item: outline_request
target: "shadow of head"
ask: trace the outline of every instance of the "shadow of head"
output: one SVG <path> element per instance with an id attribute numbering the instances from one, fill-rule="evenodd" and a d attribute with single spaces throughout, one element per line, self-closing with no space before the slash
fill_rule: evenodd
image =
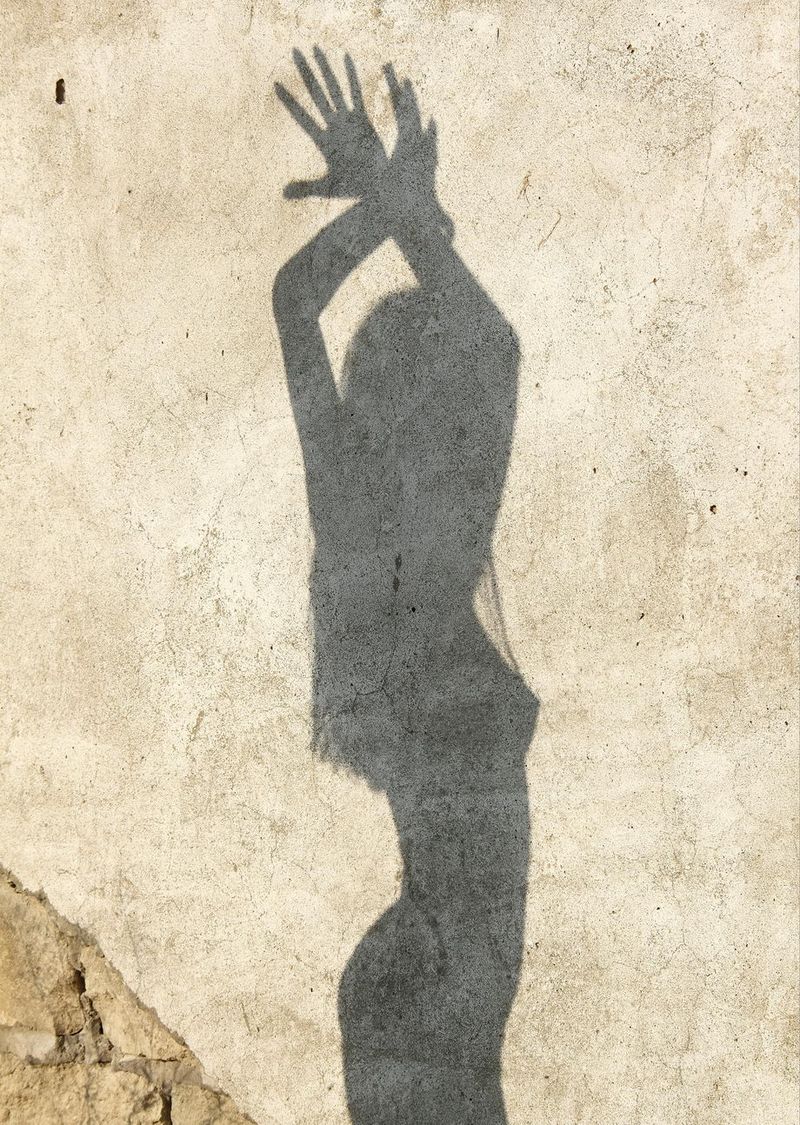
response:
<path id="1" fill-rule="evenodd" d="M 438 596 L 440 608 L 460 598 L 468 603 L 491 551 L 491 538 L 501 499 L 514 427 L 517 355 L 513 337 L 493 332 L 492 316 L 484 324 L 474 302 L 459 303 L 457 293 L 418 287 L 388 295 L 372 309 L 352 338 L 345 359 L 340 401 L 334 474 L 337 484 L 320 497 L 320 509 L 313 512 L 318 552 L 326 549 L 326 530 L 340 529 L 333 539 L 337 549 L 353 557 L 373 550 L 381 538 L 391 540 L 392 559 L 400 552 L 405 560 L 401 581 L 424 583 Z"/>

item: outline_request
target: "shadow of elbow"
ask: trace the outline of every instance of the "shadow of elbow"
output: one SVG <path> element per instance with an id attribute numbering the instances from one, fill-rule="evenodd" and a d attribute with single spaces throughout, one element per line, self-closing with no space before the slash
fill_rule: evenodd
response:
<path id="1" fill-rule="evenodd" d="M 272 289 L 272 299 L 273 311 L 279 320 L 287 314 L 291 307 L 293 302 L 296 304 L 296 289 L 291 272 L 287 268 L 288 263 L 280 267 L 276 274 Z"/>

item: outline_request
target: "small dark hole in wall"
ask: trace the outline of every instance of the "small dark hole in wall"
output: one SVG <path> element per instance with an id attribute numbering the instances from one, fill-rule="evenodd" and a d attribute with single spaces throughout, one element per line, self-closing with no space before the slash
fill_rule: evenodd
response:
<path id="1" fill-rule="evenodd" d="M 59 78 L 56 82 L 56 86 L 55 93 L 56 103 L 60 105 L 64 103 L 65 99 L 65 83 L 63 78 Z"/>

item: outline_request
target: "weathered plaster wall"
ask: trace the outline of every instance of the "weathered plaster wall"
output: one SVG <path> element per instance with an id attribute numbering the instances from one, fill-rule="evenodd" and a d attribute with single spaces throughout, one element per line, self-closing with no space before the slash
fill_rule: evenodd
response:
<path id="1" fill-rule="evenodd" d="M 440 133 L 439 196 L 456 224 L 456 247 L 520 336 L 522 359 L 515 441 L 494 551 L 509 640 L 541 710 L 528 761 L 533 827 L 524 971 L 505 1046 L 505 1089 L 512 1122 L 740 1125 L 795 1121 L 795 661 L 796 65 L 793 7 L 781 2 L 679 5 L 223 2 L 12 3 L 0 15 L 5 79 L 0 97 L 3 426 L 3 731 L 0 753 L 0 861 L 93 936 L 138 996 L 190 1045 L 208 1072 L 257 1122 L 345 1122 L 335 988 L 351 950 L 396 894 L 400 858 L 385 800 L 313 756 L 310 747 L 309 529 L 302 465 L 269 303 L 275 270 L 333 213 L 335 205 L 282 199 L 286 181 L 317 172 L 316 155 L 271 94 L 274 79 L 292 84 L 291 48 L 321 43 L 333 58 L 354 54 L 378 128 L 391 128 L 381 63 L 411 76 Z M 376 297 L 409 279 L 399 252 L 384 247 L 337 297 L 324 322 L 336 358 Z"/>

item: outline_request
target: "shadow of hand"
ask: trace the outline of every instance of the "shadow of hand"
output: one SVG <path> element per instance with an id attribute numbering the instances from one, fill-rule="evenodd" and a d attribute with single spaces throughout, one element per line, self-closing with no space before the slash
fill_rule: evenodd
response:
<path id="1" fill-rule="evenodd" d="M 380 206 L 390 221 L 417 223 L 427 218 L 446 228 L 452 238 L 452 224 L 438 203 L 435 188 L 437 157 L 436 127 L 433 120 L 423 129 L 416 94 L 409 79 L 399 82 L 392 64 L 383 67 L 397 124 L 397 141 L 391 157 L 387 156 L 385 148 L 366 111 L 360 83 L 351 56 L 344 56 L 352 107 L 348 106 L 341 86 L 324 53 L 315 47 L 314 55 L 323 83 L 319 80 L 303 54 L 296 50 L 293 57 L 307 91 L 324 122 L 323 127 L 280 82 L 275 84 L 276 94 L 295 120 L 317 146 L 326 161 L 327 173 L 317 180 L 290 181 L 284 192 L 286 198 L 346 198 L 372 201 Z"/>

